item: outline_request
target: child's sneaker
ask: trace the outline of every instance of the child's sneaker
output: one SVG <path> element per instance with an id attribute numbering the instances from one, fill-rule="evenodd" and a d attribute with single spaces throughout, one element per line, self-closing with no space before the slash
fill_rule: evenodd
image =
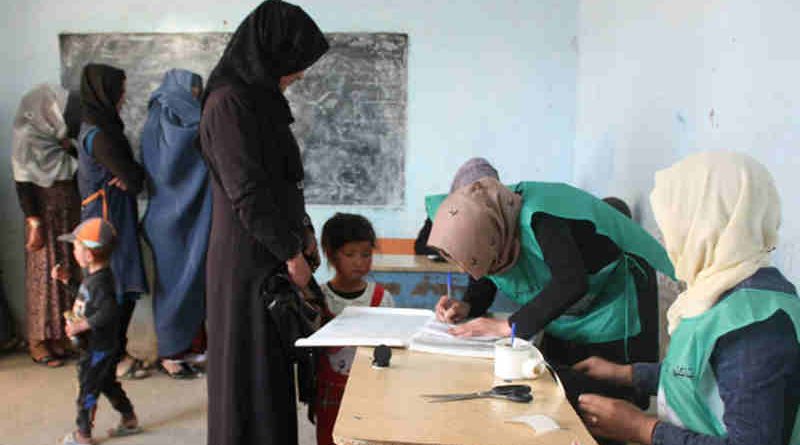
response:
<path id="1" fill-rule="evenodd" d="M 67 434 L 59 443 L 61 445 L 77 445 L 96 444 L 91 438 L 88 442 L 82 442 L 78 441 L 77 437 L 74 431 Z"/>

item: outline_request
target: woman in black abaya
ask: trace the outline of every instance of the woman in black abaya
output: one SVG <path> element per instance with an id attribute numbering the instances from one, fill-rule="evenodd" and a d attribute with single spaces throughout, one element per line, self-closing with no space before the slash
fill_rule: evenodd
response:
<path id="1" fill-rule="evenodd" d="M 308 221 L 305 215 L 303 192 L 303 166 L 298 146 L 289 127 L 293 119 L 283 91 L 328 50 L 328 43 L 316 24 L 301 8 L 281 1 L 268 0 L 253 11 L 238 28 L 209 79 L 200 127 L 201 150 L 211 172 L 213 200 L 212 225 L 207 256 L 208 390 L 208 445 L 275 444 L 297 444 L 297 422 L 292 369 L 279 342 L 278 333 L 269 318 L 259 294 L 263 283 L 274 274 L 285 273 L 300 287 L 306 286 L 311 273 L 303 254 Z"/>

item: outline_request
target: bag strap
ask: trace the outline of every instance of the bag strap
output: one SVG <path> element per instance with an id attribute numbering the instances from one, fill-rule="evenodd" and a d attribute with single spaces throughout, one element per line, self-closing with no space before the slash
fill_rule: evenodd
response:
<path id="1" fill-rule="evenodd" d="M 94 127 L 88 131 L 84 138 L 84 148 L 87 154 L 93 157 L 93 144 L 95 137 L 100 131 L 99 127 Z"/>
<path id="2" fill-rule="evenodd" d="M 384 294 L 385 290 L 380 284 L 376 283 L 373 293 L 370 305 L 372 307 L 376 307 L 380 306 L 383 299 Z"/>

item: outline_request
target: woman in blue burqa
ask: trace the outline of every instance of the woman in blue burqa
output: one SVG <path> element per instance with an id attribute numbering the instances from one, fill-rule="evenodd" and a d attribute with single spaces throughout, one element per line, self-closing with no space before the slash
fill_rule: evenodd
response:
<path id="1" fill-rule="evenodd" d="M 211 197 L 206 166 L 199 152 L 193 144 L 198 132 L 200 117 L 200 103 L 198 99 L 202 89 L 202 77 L 184 69 L 172 69 L 166 73 L 160 87 L 151 94 L 148 107 L 149 113 L 141 137 L 142 160 L 147 175 L 150 194 L 148 207 L 143 222 L 144 232 L 153 252 L 156 275 L 153 295 L 154 315 L 161 369 L 173 378 L 193 378 L 199 373 L 188 361 L 189 352 L 202 352 L 203 347 L 205 308 L 204 266 L 211 220 Z"/>

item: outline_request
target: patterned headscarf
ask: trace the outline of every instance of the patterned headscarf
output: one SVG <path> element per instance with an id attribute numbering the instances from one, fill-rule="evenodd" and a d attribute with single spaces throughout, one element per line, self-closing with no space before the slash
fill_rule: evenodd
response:
<path id="1" fill-rule="evenodd" d="M 441 252 L 444 257 L 457 264 L 474 278 L 478 279 L 486 275 L 503 273 L 516 263 L 520 251 L 519 228 L 518 222 L 522 203 L 521 197 L 513 192 L 493 178 L 483 178 L 451 193 L 441 204 L 434 219 L 428 244 Z"/>

